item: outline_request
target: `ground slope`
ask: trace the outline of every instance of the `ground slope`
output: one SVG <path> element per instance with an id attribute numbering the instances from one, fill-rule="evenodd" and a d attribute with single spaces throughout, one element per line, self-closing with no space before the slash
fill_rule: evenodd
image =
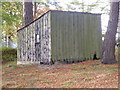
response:
<path id="1" fill-rule="evenodd" d="M 63 64 L 57 63 L 51 66 L 47 65 L 15 65 L 15 63 L 13 62 L 5 64 L 2 69 L 3 69 L 2 77 L 3 79 L 3 87 L 6 88 L 44 88 L 118 88 L 118 66 L 117 64 L 109 65 L 105 65 L 101 64 L 99 60 L 90 61 L 86 61 L 77 63 L 69 64 Z"/>

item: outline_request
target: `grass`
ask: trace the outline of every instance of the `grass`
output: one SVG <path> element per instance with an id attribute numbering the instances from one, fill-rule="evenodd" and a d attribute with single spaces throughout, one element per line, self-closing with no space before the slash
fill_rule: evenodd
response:
<path id="1" fill-rule="evenodd" d="M 46 81 L 41 81 L 41 83 L 49 83 L 47 84 L 51 83 L 54 83 L 54 81 L 44 80 Z"/>
<path id="2" fill-rule="evenodd" d="M 22 88 L 22 86 L 16 86 L 13 88 Z"/>
<path id="3" fill-rule="evenodd" d="M 47 69 L 43 69 L 43 66 L 29 65 L 16 65 L 16 62 L 14 61 L 4 64 L 3 65 L 2 71 L 3 71 L 2 77 L 3 79 L 3 87 L 6 88 L 26 88 L 24 87 L 31 88 L 31 87 L 38 88 L 94 88 L 92 87 L 97 88 L 117 88 L 118 78 L 118 65 L 116 64 L 107 65 L 101 64 L 99 60 L 96 60 L 92 61 L 87 61 L 71 64 L 61 64 L 62 66 L 58 68 L 57 68 L 56 64 L 54 68 L 49 66 L 50 69 L 49 70 L 47 66 L 46 68 Z M 10 65 L 10 67 L 7 66 Z M 97 83 L 96 81 L 97 79 Z M 107 80 L 107 84 L 106 82 Z M 45 68 L 45 66 L 44 67 Z"/>
<path id="4" fill-rule="evenodd" d="M 16 61 L 17 59 L 17 49 L 15 48 L 2 47 L 1 49 L 0 47 L 0 52 L 2 52 L 2 63 L 4 63 L 4 64 L 9 62 L 10 61 Z"/>
<path id="5" fill-rule="evenodd" d="M 91 66 L 96 66 L 100 64 L 96 63 L 95 64 L 91 64 Z"/>
<path id="6" fill-rule="evenodd" d="M 36 76 L 36 74 L 30 74 L 31 78 L 33 76 Z"/>
<path id="7" fill-rule="evenodd" d="M 87 78 L 86 77 L 85 81 L 91 81 L 93 79 Z"/>
<path id="8" fill-rule="evenodd" d="M 10 82 L 5 84 L 4 83 L 3 88 L 6 88 L 6 86 L 11 86 L 16 84 L 16 82 Z"/>
<path id="9" fill-rule="evenodd" d="M 61 83 L 62 88 L 64 86 L 67 87 L 65 86 L 70 86 L 75 82 L 71 81 L 67 81 L 62 84 Z"/>
<path id="10" fill-rule="evenodd" d="M 86 69 L 86 67 L 84 66 L 75 66 L 71 69 L 74 70 Z"/>
<path id="11" fill-rule="evenodd" d="M 58 73 L 52 73 L 48 74 L 48 76 L 54 76 L 60 74 Z"/>

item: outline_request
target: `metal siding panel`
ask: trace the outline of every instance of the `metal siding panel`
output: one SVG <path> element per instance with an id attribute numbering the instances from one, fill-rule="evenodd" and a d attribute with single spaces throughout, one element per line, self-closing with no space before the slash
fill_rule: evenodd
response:
<path id="1" fill-rule="evenodd" d="M 60 60 L 66 60 L 67 56 L 67 52 L 66 41 L 67 43 L 66 38 L 66 28 L 68 25 L 69 24 L 65 21 L 67 21 L 67 16 L 66 18 L 67 12 L 63 14 L 61 13 L 62 14 L 61 18 L 62 16 L 61 24 L 62 22 L 61 27 L 61 34 L 62 42 L 61 40 L 62 44 L 62 47 L 61 45 L 62 49 L 62 59 Z"/>
<path id="2" fill-rule="evenodd" d="M 73 16 L 74 20 L 74 28 L 73 26 L 74 30 L 74 51 L 75 55 L 74 53 L 75 57 L 74 55 L 74 60 L 78 60 L 78 55 L 79 57 L 78 50 L 80 50 L 76 47 L 78 47 L 78 29 L 77 22 L 78 24 L 77 19 L 78 21 L 77 13 L 74 13 L 74 18 Z"/>
<path id="3" fill-rule="evenodd" d="M 78 35 L 77 40 L 77 45 L 78 43 L 77 47 L 78 51 L 78 57 L 77 55 L 78 59 L 79 61 L 82 57 L 82 45 L 81 41 L 82 39 L 82 35 L 81 30 L 82 32 L 81 28 L 84 26 L 81 25 L 82 23 L 81 24 L 82 20 L 81 14 L 77 14 L 77 28 L 78 26 L 77 33 L 77 37 Z"/>
<path id="4" fill-rule="evenodd" d="M 90 32 L 88 27 L 89 23 L 88 20 L 89 22 L 89 14 L 87 14 L 86 17 L 86 22 L 85 20 L 86 24 L 86 37 L 84 38 L 86 38 L 85 42 L 86 40 L 85 45 L 86 43 L 86 49 L 85 47 L 86 51 L 86 59 L 89 60 L 89 32 Z"/>
<path id="5" fill-rule="evenodd" d="M 93 51 L 94 49 L 93 54 L 95 54 L 96 50 L 96 19 L 94 15 L 93 17 L 93 22 L 94 20 L 93 25 L 94 30 L 93 28 L 94 32 L 93 30 L 94 33 L 93 38 L 93 47 L 94 47 Z"/>
<path id="6" fill-rule="evenodd" d="M 57 18 L 55 14 L 55 12 L 51 12 L 51 46 L 52 60 L 55 61 L 56 59 L 56 54 L 57 56 L 56 49 L 56 30 L 57 32 L 56 27 L 56 18 Z"/>
<path id="7" fill-rule="evenodd" d="M 64 33 L 64 23 L 65 25 L 64 21 L 63 23 L 64 17 L 62 13 L 58 13 L 59 21 L 59 37 L 60 35 L 59 40 L 61 40 L 57 43 L 59 43 L 59 56 L 58 60 L 60 60 L 60 61 L 64 59 L 64 53 L 65 55 L 64 50 L 64 42 L 65 44 L 64 40 L 65 42 Z"/>
<path id="8" fill-rule="evenodd" d="M 56 15 L 57 19 L 57 25 L 58 23 L 57 27 L 56 31 L 57 29 L 57 48 L 58 46 L 57 51 L 57 59 L 60 60 L 61 60 L 62 54 L 62 50 L 61 52 L 62 48 L 61 46 L 62 44 L 61 34 L 65 33 L 63 32 L 62 31 L 62 27 L 60 26 L 63 26 L 62 21 L 63 18 L 61 13 L 60 12 L 56 12 L 57 17 Z"/>
<path id="9" fill-rule="evenodd" d="M 87 30 L 86 26 L 87 27 L 86 21 L 86 17 L 88 16 L 84 15 L 84 23 L 83 21 L 84 25 L 84 31 L 83 36 L 84 34 L 83 38 L 83 42 L 84 46 L 83 44 L 84 48 L 83 46 L 84 50 L 84 59 L 86 59 L 87 49 L 86 51 L 87 45 L 86 47 L 87 43 L 86 45 L 87 40 L 86 42 L 87 36 L 86 32 Z"/>
<path id="10" fill-rule="evenodd" d="M 74 49 L 74 36 L 73 32 L 74 34 L 73 21 L 73 13 L 70 14 L 71 19 L 70 17 L 71 23 L 71 27 L 70 25 L 71 29 L 70 30 L 72 31 L 68 31 L 72 33 L 70 33 L 71 35 L 69 36 L 71 40 L 71 49 L 70 47 L 71 51 L 71 56 L 70 60 L 74 59 L 74 54 L 75 56 L 74 52 L 75 54 Z"/>
<path id="11" fill-rule="evenodd" d="M 90 44 L 89 49 L 89 57 L 92 61 L 93 57 L 93 54 L 92 49 L 94 48 L 92 44 L 93 40 L 94 40 L 93 37 L 93 30 L 92 23 L 93 21 L 91 16 L 92 16 L 90 13 L 89 18 L 89 46 Z"/>
<path id="12" fill-rule="evenodd" d="M 97 30 L 98 32 L 97 27 L 98 29 L 97 21 L 97 17 L 94 17 L 95 19 L 94 23 L 95 27 L 94 25 L 95 31 L 94 32 L 95 36 L 94 34 L 95 39 L 94 37 L 95 41 L 94 39 L 95 43 L 94 42 L 95 45 L 95 52 L 97 55 L 98 57 L 98 42 L 97 44 L 98 39 Z"/>
<path id="13" fill-rule="evenodd" d="M 99 49 L 99 57 L 97 58 L 101 58 L 102 56 L 101 57 L 102 53 L 102 35 L 101 22 L 101 15 L 99 15 L 98 18 L 98 35 L 99 39 L 98 37 L 99 41 L 98 39 L 99 43 L 98 41 L 99 45 L 98 43 Z"/>
<path id="14" fill-rule="evenodd" d="M 100 16 L 96 16 L 96 36 L 97 42 L 96 40 L 97 46 L 97 52 L 96 50 L 97 54 L 97 57 L 100 58 L 101 56 L 101 40 L 102 42 L 101 35 L 102 37 L 101 31 L 101 27 Z"/>
<path id="15" fill-rule="evenodd" d="M 55 16 L 56 14 L 56 23 L 55 27 L 56 25 L 55 31 L 56 29 L 56 34 L 54 38 L 56 38 L 56 42 L 55 40 L 56 44 L 56 62 L 59 57 L 59 49 L 58 51 L 59 47 L 59 19 L 58 15 L 59 15 L 56 11 Z"/>
<path id="16" fill-rule="evenodd" d="M 68 60 L 72 58 L 71 56 L 72 54 L 71 55 L 72 51 L 71 48 L 72 50 L 71 45 L 71 36 L 72 38 L 71 33 L 72 28 L 70 27 L 72 27 L 71 20 L 71 15 L 70 14 L 72 13 L 68 12 L 67 13 L 66 17 L 67 19 L 67 24 L 66 22 L 67 32 L 67 39 L 68 43 L 67 41 L 68 45 L 67 48 L 68 46 L 68 53 L 67 51 L 68 55 L 67 61 Z"/>
<path id="17" fill-rule="evenodd" d="M 69 27 L 68 23 L 69 25 L 69 19 L 68 14 L 70 14 L 66 12 L 64 15 L 65 19 L 66 19 L 65 22 L 65 36 L 66 46 L 66 50 L 65 54 L 66 52 L 66 56 L 65 60 L 68 60 L 70 56 L 69 53 L 70 55 L 69 48 L 69 32 L 68 34 L 69 30 L 68 27 Z"/>
<path id="18" fill-rule="evenodd" d="M 87 58 L 90 59 L 91 59 L 91 41 L 92 43 L 91 38 L 91 34 L 90 21 L 90 14 L 88 14 L 87 17 L 87 51 L 88 49 L 87 54 Z"/>

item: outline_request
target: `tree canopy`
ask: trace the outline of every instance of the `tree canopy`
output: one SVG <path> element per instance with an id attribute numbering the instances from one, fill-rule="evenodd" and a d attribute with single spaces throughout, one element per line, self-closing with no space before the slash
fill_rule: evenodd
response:
<path id="1" fill-rule="evenodd" d="M 2 2 L 2 30 L 3 38 L 6 37 L 10 37 L 11 39 L 15 39 L 16 37 L 16 30 L 20 28 L 21 28 L 22 24 L 22 3 L 20 2 Z"/>
<path id="2" fill-rule="evenodd" d="M 76 0 L 72 0 L 68 3 L 63 6 L 67 6 L 65 7 L 64 8 L 59 0 L 41 0 L 38 2 L 35 3 L 37 4 L 33 4 L 34 10 L 33 8 L 34 15 L 34 19 L 38 18 L 40 15 L 47 11 L 51 9 L 60 10 L 67 10 L 67 11 L 71 10 L 83 12 L 92 12 L 97 8 L 99 8 L 99 10 L 105 13 L 108 13 L 108 10 L 106 6 L 109 6 L 105 4 L 103 5 L 101 1 L 102 0 L 96 0 L 95 2 L 88 4 L 83 0 L 82 1 Z M 21 2 L 2 2 L 2 30 L 3 38 L 8 37 L 12 40 L 15 41 L 16 41 L 16 31 L 20 28 L 22 27 L 22 23 L 23 17 L 22 19 L 23 13 L 23 3 Z"/>

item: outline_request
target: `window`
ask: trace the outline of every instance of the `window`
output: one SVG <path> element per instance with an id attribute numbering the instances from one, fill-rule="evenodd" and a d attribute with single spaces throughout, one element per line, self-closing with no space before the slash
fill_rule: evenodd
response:
<path id="1" fill-rule="evenodd" d="M 37 43 L 40 42 L 39 38 L 39 34 L 37 34 Z"/>

